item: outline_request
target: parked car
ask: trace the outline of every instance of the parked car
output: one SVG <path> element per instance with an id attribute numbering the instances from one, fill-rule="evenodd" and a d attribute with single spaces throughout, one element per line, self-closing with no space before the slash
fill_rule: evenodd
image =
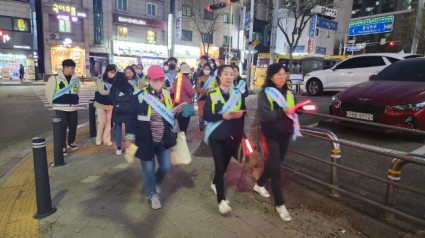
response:
<path id="1" fill-rule="evenodd" d="M 330 114 L 339 117 L 344 117 L 379 123 L 406 128 L 425 130 L 425 58 L 417 58 L 413 59 L 408 59 L 394 63 L 383 70 L 375 76 L 372 76 L 370 81 L 359 84 L 340 92 L 333 97 L 330 106 Z"/>
<path id="2" fill-rule="evenodd" d="M 421 55 L 411 54 L 389 53 L 377 53 L 373 54 L 365 54 L 352 57 L 343 61 L 330 69 L 316 71 L 306 74 L 303 80 L 303 90 L 307 91 L 311 95 L 316 96 L 325 91 L 340 91 L 360 83 L 367 81 L 371 75 L 376 74 L 392 63 L 409 58 L 419 57 Z"/>

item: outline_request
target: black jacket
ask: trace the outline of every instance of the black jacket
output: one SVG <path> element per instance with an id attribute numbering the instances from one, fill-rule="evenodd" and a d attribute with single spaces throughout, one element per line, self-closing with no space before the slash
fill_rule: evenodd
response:
<path id="1" fill-rule="evenodd" d="M 245 136 L 244 129 L 244 116 L 238 119 L 226 120 L 223 119 L 223 115 L 217 113 L 225 106 L 220 102 L 217 103 L 215 107 L 215 114 L 212 113 L 212 109 L 211 107 L 212 103 L 210 95 L 211 91 L 207 96 L 205 104 L 204 109 L 203 119 L 208 122 L 215 122 L 223 120 L 223 123 L 212 132 L 209 139 L 214 140 L 224 140 L 230 138 L 237 140 L 241 140 Z M 241 96 L 242 102 L 241 110 L 245 110 L 246 108 L 245 102 L 245 98 Z M 226 102 L 229 98 L 229 95 L 222 94 Z"/>
<path id="2" fill-rule="evenodd" d="M 115 99 L 115 95 L 117 90 L 123 91 L 127 91 L 128 93 L 132 93 L 134 92 L 134 88 L 129 84 L 127 86 L 127 84 L 124 86 L 119 88 L 114 85 L 111 87 L 110 92 L 108 96 L 109 101 L 114 105 L 116 101 Z M 113 114 L 113 122 L 124 123 L 128 120 L 128 118 L 131 113 L 130 111 L 129 111 L 125 113 L 118 113 L 114 111 Z"/>

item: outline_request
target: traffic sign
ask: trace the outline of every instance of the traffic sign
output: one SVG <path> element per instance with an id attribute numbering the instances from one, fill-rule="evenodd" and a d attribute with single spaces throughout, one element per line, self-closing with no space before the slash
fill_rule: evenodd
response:
<path id="1" fill-rule="evenodd" d="M 361 50 L 361 48 L 355 47 L 351 47 L 347 48 L 347 51 L 350 52 L 356 52 Z"/>
<path id="2" fill-rule="evenodd" d="M 363 35 L 390 32 L 393 30 L 394 22 L 394 17 L 393 15 L 391 16 L 381 17 L 362 20 L 354 21 L 350 22 L 349 27 L 348 35 L 350 36 Z"/>
<path id="3" fill-rule="evenodd" d="M 316 27 L 330 30 L 335 31 L 337 30 L 338 26 L 338 22 L 318 17 Z"/>

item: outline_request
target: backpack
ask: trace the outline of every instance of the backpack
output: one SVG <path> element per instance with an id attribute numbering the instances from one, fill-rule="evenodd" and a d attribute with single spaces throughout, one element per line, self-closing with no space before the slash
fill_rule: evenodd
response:
<path id="1" fill-rule="evenodd" d="M 123 91 L 119 89 L 117 89 L 115 90 L 114 99 L 114 112 L 123 114 L 127 113 L 129 108 L 132 95 L 133 94 L 129 91 Z"/>

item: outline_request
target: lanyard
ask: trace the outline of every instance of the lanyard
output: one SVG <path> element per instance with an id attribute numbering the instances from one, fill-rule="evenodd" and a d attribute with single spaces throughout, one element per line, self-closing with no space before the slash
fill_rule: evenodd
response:
<path id="1" fill-rule="evenodd" d="M 72 89 L 76 84 L 77 84 L 78 80 L 73 80 L 73 81 L 69 83 L 66 87 L 63 88 L 58 91 L 56 91 L 53 97 L 53 101 L 54 100 L 62 96 Z"/>
<path id="2" fill-rule="evenodd" d="M 141 92 L 138 97 L 143 100 L 145 101 L 157 112 L 172 126 L 174 126 L 174 112 L 171 111 L 162 103 L 155 97 L 150 94 L 145 95 L 147 94 L 145 92 Z M 138 90 L 133 93 L 136 94 L 141 91 L 139 90 Z"/>

